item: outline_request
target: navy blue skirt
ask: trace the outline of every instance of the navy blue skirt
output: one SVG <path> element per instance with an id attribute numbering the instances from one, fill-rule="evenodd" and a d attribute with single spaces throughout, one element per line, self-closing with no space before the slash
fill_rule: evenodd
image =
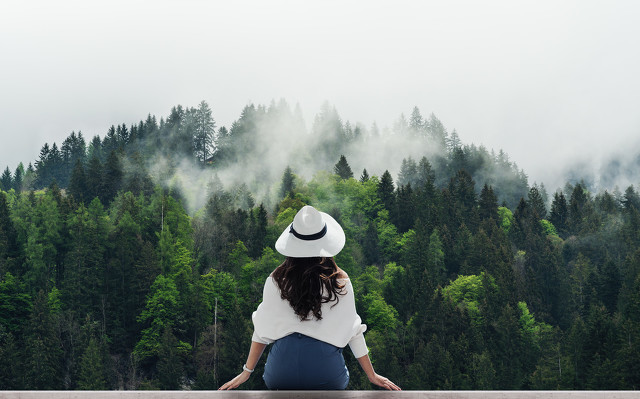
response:
<path id="1" fill-rule="evenodd" d="M 348 386 L 349 376 L 342 353 L 343 349 L 299 333 L 294 333 L 275 341 L 272 345 L 267 358 L 263 378 L 268 388 L 272 390 L 344 390 Z"/>

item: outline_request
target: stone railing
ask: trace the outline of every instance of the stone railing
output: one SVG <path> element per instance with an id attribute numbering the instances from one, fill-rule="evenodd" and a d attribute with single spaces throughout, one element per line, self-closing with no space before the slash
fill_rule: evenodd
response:
<path id="1" fill-rule="evenodd" d="M 0 391 L 0 399 L 230 399 L 234 398 L 243 399 L 274 398 L 272 399 L 316 398 L 362 399 L 367 398 L 398 398 L 407 399 L 411 398 L 432 399 L 506 399 L 510 398 L 537 399 L 547 398 L 556 399 L 623 399 L 640 398 L 640 391 L 401 391 L 395 392 L 376 390 L 378 391 L 249 391 L 236 390 L 232 391 Z"/>

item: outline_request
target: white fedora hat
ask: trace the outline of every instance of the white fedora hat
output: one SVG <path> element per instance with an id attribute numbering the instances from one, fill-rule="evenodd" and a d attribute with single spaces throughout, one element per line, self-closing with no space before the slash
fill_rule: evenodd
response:
<path id="1" fill-rule="evenodd" d="M 275 243 L 275 247 L 278 252 L 285 256 L 302 258 L 309 257 L 332 257 L 339 253 L 344 246 L 345 242 L 345 235 L 343 230 L 336 220 L 326 213 L 320 212 L 311 206 L 307 205 L 300 209 L 295 216 L 291 225 L 286 228 Z"/>

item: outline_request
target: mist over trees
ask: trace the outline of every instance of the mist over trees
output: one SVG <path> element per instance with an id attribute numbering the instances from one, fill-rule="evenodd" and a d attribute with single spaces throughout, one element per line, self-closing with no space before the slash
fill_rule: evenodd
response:
<path id="1" fill-rule="evenodd" d="M 368 328 L 366 337 L 376 369 L 406 389 L 639 389 L 640 343 L 640 195 L 631 184 L 621 191 L 595 191 L 589 181 L 571 180 L 561 189 L 549 194 L 543 184 L 529 184 L 526 174 L 503 152 L 463 143 L 455 129 L 450 132 L 434 114 L 424 117 L 417 107 L 387 130 L 343 120 L 334 106 L 324 104 L 308 128 L 299 107 L 292 108 L 284 101 L 246 106 L 230 127 L 218 126 L 212 108 L 204 101 L 194 108 L 175 106 L 165 118 L 149 115 L 138 123 L 114 125 L 103 136 L 86 139 L 81 132 L 72 132 L 61 145 L 44 143 L 36 162 L 5 169 L 0 176 L 0 389 L 214 389 L 237 374 L 248 349 L 252 331 L 251 314 L 261 300 L 263 281 L 284 259 L 272 249 L 276 238 L 302 206 L 309 203 L 334 216 L 344 228 L 348 242 L 335 261 L 349 273 L 356 291 L 356 306 Z M 372 389 L 352 355 L 344 351 L 351 375 L 349 389 Z M 244 389 L 262 389 L 263 359 Z"/>

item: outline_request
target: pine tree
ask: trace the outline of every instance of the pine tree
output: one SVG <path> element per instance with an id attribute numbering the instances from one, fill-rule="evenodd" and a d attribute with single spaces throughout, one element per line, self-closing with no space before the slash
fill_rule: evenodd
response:
<path id="1" fill-rule="evenodd" d="M 640 196 L 635 190 L 633 185 L 630 185 L 625 191 L 622 201 L 622 206 L 623 204 L 624 209 L 629 210 L 635 209 L 636 210 L 640 210 Z"/>
<path id="2" fill-rule="evenodd" d="M 295 187 L 294 175 L 291 168 L 288 165 L 285 170 L 281 181 L 280 194 L 280 198 L 283 198 L 292 193 Z"/>
<path id="3" fill-rule="evenodd" d="M 456 130 L 454 129 L 451 134 L 449 139 L 447 140 L 447 144 L 449 152 L 452 153 L 462 148 L 462 143 Z"/>
<path id="4" fill-rule="evenodd" d="M 395 134 L 401 136 L 406 136 L 409 132 L 409 127 L 408 122 L 404 114 L 405 113 L 401 113 L 399 117 L 394 123 L 392 129 L 394 133 Z"/>
<path id="5" fill-rule="evenodd" d="M 5 272 L 10 271 L 14 272 L 18 262 L 19 248 L 17 238 L 17 234 L 13 220 L 12 221 L 7 200 L 7 196 L 5 192 L 0 192 L 0 276 L 3 276 Z"/>
<path id="6" fill-rule="evenodd" d="M 40 151 L 39 157 L 35 164 L 37 177 L 37 183 L 36 181 L 38 187 L 43 187 L 47 186 L 50 182 L 52 178 L 52 174 L 48 163 L 50 151 L 49 143 L 45 143 Z"/>
<path id="7" fill-rule="evenodd" d="M 322 138 L 322 140 L 318 140 L 319 145 L 315 150 L 318 159 L 325 162 L 335 159 L 343 150 L 347 142 L 342 121 L 335 107 L 331 106 L 327 101 L 321 107 L 320 113 L 316 115 L 312 128 L 312 134 L 316 137 Z"/>
<path id="8" fill-rule="evenodd" d="M 378 232 L 375 224 L 373 221 L 369 221 L 367 224 L 363 239 L 362 246 L 363 251 L 366 264 L 369 265 L 378 264 L 380 257 L 379 243 Z"/>
<path id="9" fill-rule="evenodd" d="M 435 174 L 430 163 L 426 157 L 422 157 L 419 162 L 417 168 L 417 176 L 416 187 L 419 188 L 425 187 L 428 184 L 434 184 L 435 180 Z"/>
<path id="10" fill-rule="evenodd" d="M 158 378 L 160 389 L 167 390 L 176 390 L 180 389 L 184 372 L 183 360 L 181 355 L 183 351 L 170 326 L 165 326 L 158 353 L 159 357 L 157 364 Z"/>
<path id="11" fill-rule="evenodd" d="M 108 236 L 110 247 L 109 257 L 104 268 L 104 291 L 110 300 L 107 304 L 105 311 L 105 318 L 107 326 L 110 330 L 111 348 L 118 350 L 123 350 L 132 346 L 139 328 L 136 322 L 136 315 L 139 310 L 137 306 L 137 297 L 131 293 L 135 292 L 136 274 L 136 267 L 142 254 L 143 243 L 141 239 L 141 226 L 133 217 L 140 211 L 133 196 L 129 192 L 115 199 L 114 213 L 121 215 L 118 220 L 113 221 L 115 225 Z"/>
<path id="12" fill-rule="evenodd" d="M 363 169 L 363 171 L 360 177 L 360 182 L 363 183 L 369 180 L 370 177 L 366 169 Z"/>
<path id="13" fill-rule="evenodd" d="M 138 317 L 138 322 L 144 323 L 147 328 L 143 329 L 140 340 L 135 346 L 134 352 L 138 358 L 143 360 L 158 355 L 162 345 L 162 336 L 166 328 L 175 325 L 178 319 L 179 307 L 179 293 L 175 283 L 171 277 L 164 277 L 161 273 L 153 283 L 147 302 L 146 307 Z"/>
<path id="14" fill-rule="evenodd" d="M 0 189 L 5 191 L 9 191 L 13 186 L 13 182 L 12 175 L 8 167 L 7 166 L 0 178 Z"/>
<path id="15" fill-rule="evenodd" d="M 469 172 L 471 169 L 469 166 L 469 161 L 467 152 L 467 148 L 457 147 L 452 149 L 450 156 L 450 161 L 447 166 L 451 175 L 462 170 Z"/>
<path id="16" fill-rule="evenodd" d="M 392 178 L 388 170 L 385 170 L 378 184 L 377 191 L 378 197 L 385 209 L 387 209 L 390 213 L 395 211 L 395 201 L 394 186 Z"/>
<path id="17" fill-rule="evenodd" d="M 99 136 L 97 135 L 95 136 L 94 136 L 90 143 L 88 147 L 87 154 L 87 158 L 90 159 L 94 157 L 95 157 L 100 161 L 104 160 L 104 155 L 102 149 L 102 142 Z"/>
<path id="18" fill-rule="evenodd" d="M 203 164 L 207 162 L 211 156 L 214 150 L 214 134 L 216 125 L 209 105 L 203 100 L 199 105 L 194 114 L 194 149 L 198 160 Z"/>
<path id="19" fill-rule="evenodd" d="M 13 187 L 17 193 L 21 192 L 23 188 L 23 183 L 25 172 L 24 166 L 22 162 L 20 162 L 16 169 L 14 173 L 13 183 Z"/>
<path id="20" fill-rule="evenodd" d="M 22 183 L 22 189 L 25 190 L 33 190 L 37 179 L 37 175 L 32 163 L 29 163 L 26 170 L 25 171 Z"/>
<path id="21" fill-rule="evenodd" d="M 568 225 L 568 208 L 566 198 L 562 192 L 555 192 L 554 195 L 549 216 L 549 220 L 556 228 L 561 237 L 564 237 L 567 231 Z"/>
<path id="22" fill-rule="evenodd" d="M 39 291 L 34 300 L 29 322 L 25 349 L 25 388 L 31 390 L 58 390 L 62 388 L 63 355 L 62 346 L 53 325 L 53 321 L 47 295 L 43 291 Z"/>
<path id="23" fill-rule="evenodd" d="M 491 186 L 489 186 L 485 183 L 479 197 L 479 214 L 480 220 L 493 219 L 496 223 L 498 220 L 498 205 L 497 198 Z"/>
<path id="24" fill-rule="evenodd" d="M 477 200 L 475 190 L 475 183 L 470 174 L 465 169 L 460 169 L 450 180 L 448 189 L 454 202 L 446 205 L 456 208 L 460 218 L 462 219 L 457 222 L 459 223 L 464 222 L 473 231 L 475 231 L 478 222 L 477 217 Z M 456 210 L 450 213 L 456 213 Z"/>
<path id="25" fill-rule="evenodd" d="M 399 233 L 403 233 L 412 228 L 414 223 L 416 214 L 415 210 L 416 206 L 416 201 L 414 193 L 410 183 L 406 185 L 398 187 L 396 197 L 396 209 L 393 213 L 395 219 L 391 221 L 396 225 Z"/>
<path id="26" fill-rule="evenodd" d="M 355 127 L 353 131 L 353 141 L 358 141 L 362 140 L 364 133 L 362 132 L 366 131 L 366 128 L 360 124 L 358 122 Z"/>
<path id="27" fill-rule="evenodd" d="M 123 187 L 123 191 L 129 191 L 136 195 L 144 194 L 148 196 L 153 193 L 154 184 L 145 166 L 144 161 L 138 152 L 137 152 L 128 157 L 133 167 L 128 170 L 125 176 Z"/>
<path id="28" fill-rule="evenodd" d="M 441 241 L 438 229 L 434 229 L 429 238 L 429 242 L 427 252 L 427 268 L 435 283 L 434 285 L 443 284 L 446 276 L 446 272 L 444 260 L 445 255 L 443 245 Z"/>
<path id="29" fill-rule="evenodd" d="M 121 162 L 116 151 L 112 151 L 109 155 L 106 163 L 104 167 L 103 184 L 103 196 L 101 199 L 103 203 L 108 204 L 116 195 L 122 183 L 123 172 Z"/>
<path id="30" fill-rule="evenodd" d="M 95 319 L 99 319 L 101 315 L 101 295 L 104 291 L 103 277 L 106 251 L 109 246 L 108 234 L 109 224 L 107 216 L 99 199 L 95 197 L 86 208 L 82 203 L 71 217 L 70 215 L 67 225 L 69 229 L 68 251 L 65 257 L 64 265 L 65 269 L 65 279 L 62 283 L 62 298 L 65 303 L 78 318 L 83 318 L 88 315 Z"/>
<path id="31" fill-rule="evenodd" d="M 448 135 L 446 129 L 440 120 L 432 113 L 429 118 L 427 122 L 429 136 L 434 143 L 440 146 L 440 148 L 446 148 L 446 143 Z"/>
<path id="32" fill-rule="evenodd" d="M 411 157 L 403 159 L 398 177 L 398 186 L 404 186 L 410 184 L 415 186 L 418 179 L 418 171 L 416 163 Z"/>
<path id="33" fill-rule="evenodd" d="M 428 302 L 433 293 L 435 277 L 442 277 L 442 275 L 434 276 L 430 274 L 429 265 L 429 251 L 430 235 L 422 221 L 417 220 L 415 224 L 415 229 L 412 234 L 409 234 L 403 253 L 402 263 L 406 265 L 407 281 L 407 298 L 412 298 L 405 305 L 407 311 L 406 320 Z M 439 257 L 434 264 L 435 267 L 440 268 Z M 434 251 L 437 246 L 434 240 Z M 436 255 L 435 251 L 432 255 Z"/>
<path id="34" fill-rule="evenodd" d="M 78 381 L 78 389 L 83 390 L 104 390 L 108 389 L 105 376 L 106 372 L 103 357 L 100 346 L 95 338 L 91 337 L 89 343 L 81 357 L 80 366 L 80 373 Z"/>
<path id="35" fill-rule="evenodd" d="M 105 198 L 103 188 L 104 184 L 103 175 L 103 167 L 99 157 L 95 154 L 90 158 L 86 173 L 86 183 L 85 187 L 86 191 L 83 197 L 90 201 L 97 197 L 103 199 Z"/>
<path id="36" fill-rule="evenodd" d="M 615 313 L 617 309 L 618 297 L 622 282 L 619 269 L 613 260 L 609 259 L 605 261 L 599 274 L 598 288 L 597 292 L 599 300 L 605 305 L 610 314 Z"/>
<path id="37" fill-rule="evenodd" d="M 528 193 L 528 200 L 530 204 L 531 209 L 536 219 L 546 219 L 547 212 L 544 200 L 536 184 L 531 188 Z"/>
<path id="38" fill-rule="evenodd" d="M 49 292 L 52 282 L 63 272 L 58 263 L 61 252 L 63 241 L 64 218 L 60 211 L 57 199 L 55 185 L 34 204 L 29 217 L 30 226 L 26 230 L 28 236 L 24 247 L 25 261 L 23 278 L 26 284 L 35 292 L 41 289 Z"/>
<path id="39" fill-rule="evenodd" d="M 335 164 L 334 169 L 334 174 L 338 175 L 341 179 L 345 180 L 353 177 L 353 173 L 344 155 L 341 155 L 339 161 Z"/>
<path id="40" fill-rule="evenodd" d="M 117 139 L 120 145 L 120 148 L 124 148 L 129 142 L 131 135 L 130 131 L 129 131 L 124 123 L 118 126 L 117 125 L 116 133 Z"/>
<path id="41" fill-rule="evenodd" d="M 263 204 L 261 203 L 257 209 L 253 209 L 251 213 L 252 217 L 251 218 L 250 231 L 248 243 L 249 250 L 251 258 L 255 258 L 259 256 L 264 248 L 267 244 L 267 213 Z"/>
<path id="42" fill-rule="evenodd" d="M 60 182 L 65 181 L 64 176 L 64 165 L 63 161 L 62 156 L 58 148 L 56 143 L 53 144 L 47 158 L 46 165 L 49 171 L 50 176 L 50 180 L 46 182 L 43 186 L 49 186 L 53 181 Z"/>
<path id="43" fill-rule="evenodd" d="M 80 131 L 77 135 L 73 130 L 72 133 L 64 140 L 60 149 L 61 158 L 62 162 L 61 166 L 62 170 L 59 177 L 62 186 L 66 187 L 68 184 L 71 172 L 78 160 L 79 161 L 84 164 L 86 155 L 86 144 Z"/>
<path id="44" fill-rule="evenodd" d="M 568 214 L 568 225 L 572 232 L 577 233 L 581 231 L 585 227 L 586 219 L 586 207 L 590 199 L 586 190 L 586 188 L 582 183 L 578 183 L 574 188 L 569 201 Z"/>
<path id="45" fill-rule="evenodd" d="M 422 136 L 424 133 L 424 121 L 419 109 L 416 105 L 412 111 L 409 121 L 409 128 L 412 135 L 417 136 Z"/>
<path id="46" fill-rule="evenodd" d="M 343 132 L 345 141 L 348 142 L 352 141 L 354 136 L 353 129 L 350 122 L 348 121 L 346 121 L 344 125 L 344 129 Z"/>
<path id="47" fill-rule="evenodd" d="M 7 272 L 1 276 L 0 283 L 0 325 L 5 332 L 18 336 L 23 333 L 25 325 L 28 320 L 32 305 L 31 297 L 26 288 L 19 278 L 14 276 L 11 273 Z"/>
<path id="48" fill-rule="evenodd" d="M 73 169 L 69 183 L 68 189 L 69 193 L 78 201 L 81 202 L 85 200 L 84 196 L 87 191 L 86 180 L 84 169 L 81 160 L 78 159 Z"/>
<path id="49" fill-rule="evenodd" d="M 23 348 L 19 347 L 14 335 L 6 330 L 4 326 L 0 322 L 0 390 L 16 390 L 23 389 L 21 383 L 23 379 L 23 363 L 22 359 L 23 353 Z"/>

